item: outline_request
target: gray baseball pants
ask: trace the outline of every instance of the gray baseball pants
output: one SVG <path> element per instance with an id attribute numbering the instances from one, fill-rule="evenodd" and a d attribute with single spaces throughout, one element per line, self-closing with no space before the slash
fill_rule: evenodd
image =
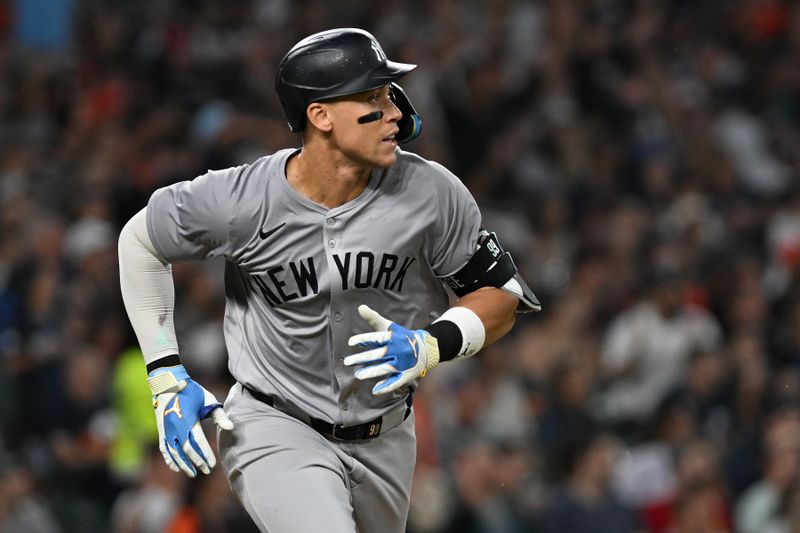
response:
<path id="1" fill-rule="evenodd" d="M 374 439 L 355 442 L 332 442 L 304 423 L 254 398 L 236 383 L 225 401 L 224 409 L 235 425 L 232 431 L 218 431 L 220 462 L 228 478 L 231 488 L 261 531 L 272 533 L 317 533 L 323 531 L 342 533 L 401 533 L 405 531 L 416 452 L 413 412 L 403 423 Z"/>

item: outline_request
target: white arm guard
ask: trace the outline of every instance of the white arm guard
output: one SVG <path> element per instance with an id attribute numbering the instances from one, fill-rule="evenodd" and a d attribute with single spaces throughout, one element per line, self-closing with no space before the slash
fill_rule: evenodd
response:
<path id="1" fill-rule="evenodd" d="M 168 355 L 179 353 L 173 324 L 174 289 L 170 264 L 159 258 L 148 233 L 145 208 L 132 217 L 120 234 L 118 248 L 121 291 L 125 307 L 147 363 Z"/>

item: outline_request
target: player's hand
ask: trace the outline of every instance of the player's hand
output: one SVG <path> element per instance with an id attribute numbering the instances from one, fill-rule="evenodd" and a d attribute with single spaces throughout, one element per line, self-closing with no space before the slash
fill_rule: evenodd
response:
<path id="1" fill-rule="evenodd" d="M 359 346 L 372 349 L 345 357 L 344 364 L 348 366 L 361 365 L 355 372 L 355 377 L 360 380 L 384 378 L 373 387 L 373 394 L 379 395 L 390 393 L 405 386 L 439 363 L 438 345 L 436 339 L 422 329 L 410 330 L 386 319 L 366 305 L 361 305 L 358 309 L 359 314 L 375 331 L 352 336 L 347 343 L 351 346 Z"/>
<path id="2" fill-rule="evenodd" d="M 164 390 L 153 397 L 159 436 L 159 448 L 166 463 L 170 469 L 176 472 L 182 471 L 193 479 L 196 475 L 196 468 L 208 475 L 216 464 L 216 460 L 199 422 L 210 416 L 215 424 L 223 430 L 231 430 L 233 425 L 214 395 L 189 377 L 183 365 L 156 369 L 150 373 L 148 380 L 154 390 Z M 157 382 L 161 387 L 154 387 L 154 378 Z"/>

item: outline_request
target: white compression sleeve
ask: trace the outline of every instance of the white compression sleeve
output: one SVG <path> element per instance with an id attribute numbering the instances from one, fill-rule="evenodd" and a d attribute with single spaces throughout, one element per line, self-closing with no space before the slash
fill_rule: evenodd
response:
<path id="1" fill-rule="evenodd" d="M 173 322 L 174 292 L 171 265 L 159 258 L 148 233 L 145 208 L 132 217 L 120 234 L 118 246 L 121 291 L 126 310 L 141 347 L 146 364 L 168 355 L 179 353 Z"/>

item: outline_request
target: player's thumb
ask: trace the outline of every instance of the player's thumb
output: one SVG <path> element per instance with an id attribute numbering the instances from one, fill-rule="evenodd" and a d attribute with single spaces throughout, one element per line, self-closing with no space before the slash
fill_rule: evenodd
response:
<path id="1" fill-rule="evenodd" d="M 234 426 L 232 421 L 228 417 L 227 415 L 220 406 L 212 411 L 211 416 L 212 420 L 220 429 L 227 430 L 232 430 Z"/>
<path id="2" fill-rule="evenodd" d="M 358 311 L 360 315 L 374 330 L 379 331 L 388 330 L 391 322 L 366 305 L 363 304 L 358 307 Z"/>

